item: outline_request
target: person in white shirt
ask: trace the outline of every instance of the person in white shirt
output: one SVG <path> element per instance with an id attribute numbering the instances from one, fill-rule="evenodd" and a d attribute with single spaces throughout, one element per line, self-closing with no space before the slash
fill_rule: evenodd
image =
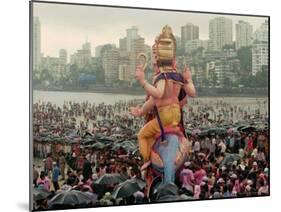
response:
<path id="1" fill-rule="evenodd" d="M 199 152 L 200 150 L 200 143 L 197 139 L 194 144 L 194 148 L 193 146 L 194 152 Z"/>
<path id="2" fill-rule="evenodd" d="M 221 153 L 225 153 L 226 149 L 226 146 L 223 140 L 221 138 L 219 145 L 218 146 L 220 147 L 220 151 Z"/>

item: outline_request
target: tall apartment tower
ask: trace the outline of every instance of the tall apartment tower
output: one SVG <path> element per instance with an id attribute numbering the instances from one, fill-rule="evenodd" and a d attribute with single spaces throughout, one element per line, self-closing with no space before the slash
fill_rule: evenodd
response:
<path id="1" fill-rule="evenodd" d="M 255 31 L 254 36 L 254 41 L 252 51 L 252 75 L 256 75 L 257 73 L 262 71 L 264 70 L 268 70 L 269 59 L 268 54 L 269 56 L 268 35 L 268 29 L 269 31 L 268 21 L 263 22 L 260 27 Z"/>
<path id="2" fill-rule="evenodd" d="M 126 30 L 126 40 L 127 44 L 126 49 L 127 47 L 127 51 L 131 51 L 132 46 L 132 42 L 133 40 L 138 38 L 139 37 L 138 32 L 138 28 L 136 26 L 132 26 L 132 27 Z"/>
<path id="3" fill-rule="evenodd" d="M 218 17 L 211 20 L 210 19 L 209 26 L 209 39 L 212 44 L 212 50 L 214 51 L 221 50 L 223 46 L 232 44 L 233 40 L 233 33 L 232 28 L 233 24 L 232 23 L 232 19 L 227 18 L 223 17 Z"/>
<path id="4" fill-rule="evenodd" d="M 119 53 L 117 48 L 113 47 L 104 49 L 101 54 L 102 61 L 102 65 L 104 70 L 105 78 L 105 82 L 108 86 L 109 85 L 113 82 L 118 79 L 119 65 L 118 63 L 119 59 Z"/>
<path id="5" fill-rule="evenodd" d="M 181 46 L 184 48 L 186 44 L 187 41 L 192 40 L 198 40 L 199 38 L 199 26 L 194 25 L 191 23 L 187 23 L 186 25 L 182 26 L 181 27 Z"/>
<path id="6" fill-rule="evenodd" d="M 268 42 L 264 41 L 254 41 L 253 47 L 252 50 L 252 75 L 256 75 L 259 72 L 263 71 L 263 69 L 268 70 L 268 58 L 269 60 L 268 53 Z"/>
<path id="7" fill-rule="evenodd" d="M 242 47 L 250 46 L 252 43 L 253 30 L 253 26 L 247 22 L 243 21 L 240 20 L 236 25 L 236 49 L 240 49 Z"/>
<path id="8" fill-rule="evenodd" d="M 131 75 L 130 78 L 133 79 L 134 79 L 135 70 L 138 62 L 137 57 L 139 53 L 144 53 L 145 51 L 145 42 L 144 38 L 139 37 L 139 38 L 133 40 L 131 44 L 132 45 L 131 50 L 129 55 L 130 67 L 130 71 Z"/>
<path id="9" fill-rule="evenodd" d="M 41 27 L 39 19 L 40 18 L 36 16 L 34 17 L 33 18 L 33 70 L 39 70 L 41 61 Z"/>
<path id="10" fill-rule="evenodd" d="M 61 60 L 63 64 L 67 64 L 67 51 L 64 49 L 60 49 L 59 52 L 59 57 Z"/>
<path id="11" fill-rule="evenodd" d="M 253 38 L 254 36 L 254 40 L 259 41 L 269 42 L 268 41 L 268 30 L 269 26 L 268 25 L 268 21 L 266 20 L 265 22 L 261 24 L 261 25 L 255 32 Z"/>

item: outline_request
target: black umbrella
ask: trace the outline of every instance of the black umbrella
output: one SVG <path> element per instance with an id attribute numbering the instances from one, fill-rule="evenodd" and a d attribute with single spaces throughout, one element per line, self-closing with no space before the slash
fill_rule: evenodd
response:
<path id="1" fill-rule="evenodd" d="M 227 130 L 224 128 L 216 128 L 216 133 L 219 135 L 226 135 L 227 134 Z"/>
<path id="2" fill-rule="evenodd" d="M 122 144 L 117 143 L 119 144 L 113 144 L 113 148 L 112 146 L 111 150 L 116 151 L 119 149 L 120 149 L 121 145 Z"/>
<path id="3" fill-rule="evenodd" d="M 139 149 L 137 147 L 134 151 L 133 149 L 132 155 L 136 156 L 134 155 L 140 155 Z"/>
<path id="4" fill-rule="evenodd" d="M 51 196 L 52 194 L 52 193 L 42 188 L 34 188 L 33 191 L 33 197 L 35 201 L 42 200 L 47 198 Z"/>
<path id="5" fill-rule="evenodd" d="M 165 195 L 167 196 L 162 196 L 157 199 L 156 202 L 171 202 L 183 200 L 187 200 L 186 199 L 181 197 L 182 196 L 174 195 Z"/>
<path id="6" fill-rule="evenodd" d="M 43 136 L 42 141 L 47 142 L 51 141 L 52 139 L 49 137 L 44 137 Z"/>
<path id="7" fill-rule="evenodd" d="M 202 130 L 199 134 L 199 136 L 207 136 L 209 132 L 209 130 Z"/>
<path id="8" fill-rule="evenodd" d="M 208 135 L 212 135 L 216 134 L 216 128 L 211 128 L 206 131 L 208 131 Z"/>
<path id="9" fill-rule="evenodd" d="M 112 194 L 112 197 L 116 199 L 122 197 L 128 197 L 132 195 L 136 192 L 140 190 L 142 190 L 141 189 L 136 181 L 128 180 L 127 180 L 124 182 L 119 184 L 114 190 Z"/>
<path id="10" fill-rule="evenodd" d="M 82 144 L 87 145 L 93 144 L 95 141 L 96 143 L 95 139 L 91 138 L 83 138 L 81 141 Z"/>
<path id="11" fill-rule="evenodd" d="M 91 187 L 96 194 L 98 194 L 99 197 L 102 197 L 106 192 L 106 184 L 96 184 L 94 181 L 91 185 Z"/>
<path id="12" fill-rule="evenodd" d="M 192 134 L 192 130 L 189 129 L 185 129 L 185 133 L 189 136 L 193 135 Z"/>
<path id="13" fill-rule="evenodd" d="M 97 142 L 95 143 L 91 146 L 91 147 L 99 149 L 103 149 L 107 146 L 102 143 L 98 142 Z"/>
<path id="14" fill-rule="evenodd" d="M 146 182 L 142 180 L 137 178 L 135 178 L 131 179 L 132 182 L 136 182 L 141 189 L 142 189 L 146 186 Z"/>
<path id="15" fill-rule="evenodd" d="M 95 181 L 95 184 L 114 184 L 123 182 L 126 180 L 119 174 L 105 174 Z"/>
<path id="16" fill-rule="evenodd" d="M 252 126 L 245 126 L 247 127 L 243 127 L 241 130 L 241 131 L 246 132 L 251 132 L 256 131 L 256 127 Z"/>
<path id="17" fill-rule="evenodd" d="M 222 167 L 224 165 L 232 164 L 233 162 L 241 159 L 241 157 L 237 154 L 226 154 L 226 155 L 223 160 L 220 164 L 219 166 Z"/>
<path id="18" fill-rule="evenodd" d="M 237 131 L 241 131 L 241 128 L 242 130 L 245 126 L 246 125 L 243 125 L 236 127 Z"/>
<path id="19" fill-rule="evenodd" d="M 42 141 L 42 138 L 40 136 L 33 136 L 34 141 L 40 141 L 38 142 Z"/>
<path id="20" fill-rule="evenodd" d="M 55 195 L 48 203 L 49 208 L 52 208 L 56 206 L 85 206 L 93 203 L 94 199 L 89 195 L 87 193 L 76 190 L 69 190 L 71 191 L 60 192 Z"/>
<path id="21" fill-rule="evenodd" d="M 164 184 L 159 186 L 157 190 L 157 199 L 160 199 L 158 198 L 163 197 L 169 195 L 177 195 L 178 191 L 178 187 L 173 183 L 168 183 L 170 184 Z"/>
<path id="22" fill-rule="evenodd" d="M 124 147 L 122 148 L 126 150 L 126 152 L 133 152 L 136 148 L 137 147 L 125 145 L 121 147 Z"/>

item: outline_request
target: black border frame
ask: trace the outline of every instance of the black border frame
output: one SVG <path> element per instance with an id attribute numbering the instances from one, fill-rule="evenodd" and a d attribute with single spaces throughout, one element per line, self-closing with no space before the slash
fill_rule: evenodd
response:
<path id="1" fill-rule="evenodd" d="M 30 0 L 29 3 L 29 211 L 39 211 L 33 209 L 33 194 L 32 187 L 33 181 L 32 177 L 33 173 L 33 89 L 32 84 L 33 62 L 33 3 L 54 4 L 66 5 L 89 6 L 108 8 L 136 9 L 141 10 L 164 11 L 174 12 L 191 13 L 207 14 L 220 15 L 229 15 L 240 16 L 257 17 L 268 18 L 268 97 L 268 128 L 269 132 L 268 137 L 268 141 L 269 153 L 268 151 L 269 162 L 268 166 L 269 170 L 268 174 L 269 194 L 262 196 L 236 197 L 221 198 L 205 199 L 200 199 L 169 201 L 158 202 L 144 203 L 135 204 L 119 205 L 112 205 L 108 206 L 104 205 L 100 206 L 95 206 L 83 208 L 76 208 L 79 209 L 100 208 L 107 207 L 120 207 L 127 206 L 144 205 L 157 204 L 190 202 L 205 201 L 218 200 L 252 198 L 269 198 L 271 195 L 270 170 L 270 136 L 271 132 L 270 123 L 270 44 L 271 46 L 270 37 L 270 15 L 241 14 L 237 13 L 217 12 L 186 10 L 171 9 L 155 8 L 137 7 L 133 6 L 109 5 L 97 4 L 66 2 L 47 1 L 37 0 Z M 45 211 L 53 211 L 57 209 L 49 209 Z M 74 210 L 72 209 L 59 209 L 62 210 Z"/>

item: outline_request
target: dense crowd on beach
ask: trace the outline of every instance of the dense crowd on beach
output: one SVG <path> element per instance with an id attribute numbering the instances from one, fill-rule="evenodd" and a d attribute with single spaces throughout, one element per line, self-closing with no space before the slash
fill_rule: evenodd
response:
<path id="1" fill-rule="evenodd" d="M 142 103 L 136 100 L 128 102 L 120 101 L 112 105 L 100 104 L 65 102 L 61 107 L 51 103 L 37 102 L 33 105 L 33 121 L 34 153 L 33 180 L 34 188 L 47 190 L 51 194 L 44 198 L 36 198 L 34 205 L 39 210 L 50 208 L 58 209 L 58 205 L 50 207 L 53 198 L 59 193 L 77 190 L 87 194 L 93 201 L 82 206 L 115 205 L 145 203 L 151 201 L 147 197 L 146 186 L 141 187 L 135 192 L 129 196 L 116 197 L 116 189 L 123 181 L 136 179 L 140 182 L 145 182 L 144 171 L 139 170 L 143 162 L 138 151 L 136 134 L 144 123 L 144 118 L 135 118 L 129 114 L 129 107 Z M 269 195 L 269 138 L 267 104 L 265 100 L 256 100 L 255 104 L 246 105 L 226 102 L 221 98 L 209 101 L 197 100 L 190 101 L 184 111 L 184 121 L 187 136 L 192 146 L 190 154 L 182 169 L 178 175 L 174 186 L 176 190 L 172 198 L 170 193 L 168 198 L 164 199 L 168 201 L 194 199 L 205 199 Z M 99 184 L 101 178 L 109 175 L 118 176 L 122 181 L 106 184 Z M 224 128 L 223 133 L 215 130 Z"/>

